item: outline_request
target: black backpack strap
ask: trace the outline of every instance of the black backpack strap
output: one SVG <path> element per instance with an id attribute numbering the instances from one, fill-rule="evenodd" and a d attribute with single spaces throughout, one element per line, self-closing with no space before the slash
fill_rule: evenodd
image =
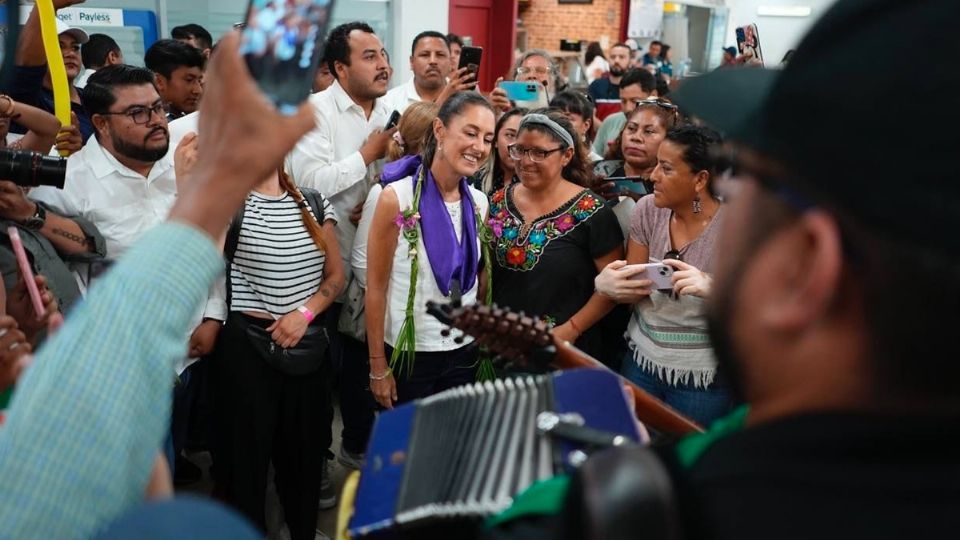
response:
<path id="1" fill-rule="evenodd" d="M 233 219 L 228 229 L 225 240 L 224 249 L 226 300 L 227 306 L 229 311 L 232 295 L 230 273 L 231 265 L 238 243 L 246 206 L 246 198 L 243 205 L 239 209 Z"/>
<path id="2" fill-rule="evenodd" d="M 314 215 L 317 222 L 322 226 L 324 221 L 324 210 L 326 203 L 324 198 L 320 193 L 320 192 L 311 188 L 301 187 L 300 191 L 304 199 L 309 205 Z"/>

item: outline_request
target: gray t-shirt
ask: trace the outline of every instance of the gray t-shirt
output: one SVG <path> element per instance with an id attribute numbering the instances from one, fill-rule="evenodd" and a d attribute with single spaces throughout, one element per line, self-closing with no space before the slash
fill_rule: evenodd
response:
<path id="1" fill-rule="evenodd" d="M 716 362 L 709 340 L 703 299 L 691 296 L 681 296 L 675 299 L 670 292 L 654 291 L 649 297 L 636 304 L 627 330 L 629 347 L 633 352 L 634 360 L 641 368 L 654 373 L 670 384 L 689 383 L 702 388 L 712 383 L 716 372 Z M 676 249 L 681 253 L 680 259 L 706 272 L 712 272 L 717 237 L 721 228 L 724 212 L 722 204 L 711 222 L 699 236 L 685 246 L 671 246 L 669 227 L 672 210 L 654 206 L 654 196 L 646 196 L 637 203 L 631 218 L 630 239 L 649 248 L 649 262 L 658 262 L 669 251 Z"/>

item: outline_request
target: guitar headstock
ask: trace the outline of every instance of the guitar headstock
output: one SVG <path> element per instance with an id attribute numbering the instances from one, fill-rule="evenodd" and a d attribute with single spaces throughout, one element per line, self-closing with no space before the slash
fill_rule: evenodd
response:
<path id="1" fill-rule="evenodd" d="M 466 306 L 457 306 L 427 302 L 427 311 L 445 324 L 474 338 L 479 345 L 504 358 L 526 366 L 545 364 L 553 357 L 554 349 L 550 325 L 543 321 L 499 307 L 477 304 Z"/>

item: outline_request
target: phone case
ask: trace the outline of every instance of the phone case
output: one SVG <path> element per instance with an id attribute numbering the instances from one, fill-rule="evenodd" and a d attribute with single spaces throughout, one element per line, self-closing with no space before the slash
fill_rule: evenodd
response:
<path id="1" fill-rule="evenodd" d="M 672 267 L 659 263 L 650 263 L 641 266 L 646 266 L 646 271 L 635 274 L 630 278 L 635 280 L 650 279 L 654 284 L 653 289 L 665 290 L 673 288 L 672 278 L 674 271 Z"/>
<path id="2" fill-rule="evenodd" d="M 513 101 L 534 101 L 538 99 L 538 83 L 529 81 L 500 81 L 499 86 L 504 89 L 509 99 Z"/>

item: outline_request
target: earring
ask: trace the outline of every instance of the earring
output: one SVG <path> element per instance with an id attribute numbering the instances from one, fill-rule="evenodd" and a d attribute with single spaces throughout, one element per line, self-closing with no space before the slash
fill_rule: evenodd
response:
<path id="1" fill-rule="evenodd" d="M 698 214 L 702 212 L 702 206 L 700 196 L 701 195 L 697 194 L 693 201 L 693 212 L 694 214 Z"/>

